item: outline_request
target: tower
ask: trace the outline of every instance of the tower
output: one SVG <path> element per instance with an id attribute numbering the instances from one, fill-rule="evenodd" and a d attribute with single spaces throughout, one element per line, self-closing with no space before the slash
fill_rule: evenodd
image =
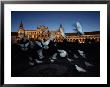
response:
<path id="1" fill-rule="evenodd" d="M 23 25 L 22 20 L 19 26 L 19 29 L 23 29 Z"/>
<path id="2" fill-rule="evenodd" d="M 64 32 L 64 28 L 63 28 L 62 24 L 60 24 L 59 31 L 60 31 Z"/>
<path id="3" fill-rule="evenodd" d="M 23 38 L 24 38 L 25 34 L 25 32 L 22 21 L 21 22 L 19 25 L 18 36 L 18 37 Z"/>
<path id="4" fill-rule="evenodd" d="M 60 24 L 60 28 L 62 28 L 62 24 Z"/>
<path id="5" fill-rule="evenodd" d="M 65 38 L 64 28 L 63 27 L 61 23 L 59 29 L 61 36 Z"/>

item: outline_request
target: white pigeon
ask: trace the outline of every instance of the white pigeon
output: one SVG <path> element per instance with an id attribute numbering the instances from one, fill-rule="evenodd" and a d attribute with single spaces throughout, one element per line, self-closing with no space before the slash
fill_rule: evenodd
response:
<path id="1" fill-rule="evenodd" d="M 42 51 L 42 49 L 41 49 L 37 51 L 39 58 L 42 59 L 44 58 Z"/>
<path id="2" fill-rule="evenodd" d="M 52 57 L 50 58 L 49 58 L 52 64 L 57 58 L 57 53 L 54 53 Z"/>
<path id="3" fill-rule="evenodd" d="M 51 59 L 50 60 L 52 64 L 55 60 Z"/>
<path id="4" fill-rule="evenodd" d="M 75 64 L 76 69 L 80 72 L 86 72 L 86 70 L 76 65 Z"/>
<path id="5" fill-rule="evenodd" d="M 85 61 L 85 64 L 87 67 L 92 66 L 94 66 L 88 62 Z"/>
<path id="6" fill-rule="evenodd" d="M 68 58 L 66 59 L 70 62 L 75 61 L 72 59 Z"/>
<path id="7" fill-rule="evenodd" d="M 80 23 L 81 22 L 76 22 L 76 25 L 77 31 L 81 33 L 82 34 L 84 34 L 83 29 Z"/>
<path id="8" fill-rule="evenodd" d="M 57 54 L 58 53 L 54 53 L 52 57 L 52 59 L 57 59 L 57 56 L 56 58 Z"/>
<path id="9" fill-rule="evenodd" d="M 42 63 L 44 62 L 37 59 L 35 59 L 35 62 L 39 64 Z"/>
<path id="10" fill-rule="evenodd" d="M 66 57 L 67 53 L 65 50 L 58 50 L 59 53 L 60 51 L 60 56 L 62 57 Z"/>
<path id="11" fill-rule="evenodd" d="M 79 57 L 75 54 L 74 53 L 74 58 L 78 58 Z"/>
<path id="12" fill-rule="evenodd" d="M 55 37 L 55 36 L 51 34 L 50 38 L 46 41 L 44 43 L 43 38 L 41 41 L 43 45 L 44 50 L 45 49 L 48 49 L 49 48 L 48 44 L 49 46 L 50 41 L 53 41 Z"/>
<path id="13" fill-rule="evenodd" d="M 44 42 L 42 39 L 42 43 L 44 46 L 48 46 L 50 42 L 50 39 L 48 39 L 48 40 Z"/>
<path id="14" fill-rule="evenodd" d="M 29 61 L 29 65 L 32 66 L 34 65 L 34 62 Z"/>
<path id="15" fill-rule="evenodd" d="M 37 41 L 34 42 L 39 46 L 42 47 L 42 46 L 41 42 Z"/>
<path id="16" fill-rule="evenodd" d="M 43 49 L 44 48 L 45 49 L 49 49 L 49 46 L 48 45 L 44 45 Z"/>
<path id="17" fill-rule="evenodd" d="M 27 44 L 19 44 L 21 48 L 22 51 L 27 51 L 28 49 L 28 47 L 29 43 L 25 43 Z"/>
<path id="18" fill-rule="evenodd" d="M 79 50 L 78 49 L 79 54 L 83 57 L 85 58 L 85 55 L 83 51 Z"/>

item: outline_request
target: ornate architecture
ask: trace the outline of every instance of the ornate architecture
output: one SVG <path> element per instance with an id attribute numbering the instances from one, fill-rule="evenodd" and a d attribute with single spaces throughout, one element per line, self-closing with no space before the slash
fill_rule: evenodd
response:
<path id="1" fill-rule="evenodd" d="M 85 43 L 85 41 L 90 40 L 96 42 L 100 42 L 100 32 L 98 31 L 94 31 L 96 32 L 84 32 L 84 34 L 82 35 L 77 35 L 74 33 L 67 33 L 66 35 L 68 43 L 69 42 L 74 42 L 78 41 L 80 43 Z"/>
<path id="2" fill-rule="evenodd" d="M 25 37 L 25 38 L 37 40 L 46 39 L 46 40 L 51 36 L 49 35 L 53 35 L 51 34 L 55 35 L 55 41 L 60 42 L 64 41 L 63 40 L 63 38 L 61 34 L 61 30 L 64 31 L 64 27 L 63 29 L 62 25 L 60 25 L 59 29 L 58 29 L 55 31 L 49 31 L 48 27 L 41 25 L 36 28 L 38 29 L 32 30 L 31 29 L 29 30 L 24 29 L 22 22 L 21 23 L 19 26 L 18 35 L 19 40 L 20 39 Z"/>
<path id="3" fill-rule="evenodd" d="M 17 33 L 15 37 L 15 31 L 13 34 L 12 32 L 12 40 L 14 38 L 15 39 L 16 37 L 16 40 L 19 40 L 23 38 L 31 39 L 38 40 L 44 39 L 47 40 L 50 36 L 51 35 L 55 36 L 55 42 L 63 42 L 64 38 L 62 35 L 61 33 L 64 32 L 64 29 L 62 25 L 60 25 L 59 29 L 56 29 L 56 31 L 50 31 L 48 28 L 48 27 L 41 25 L 36 28 L 38 29 L 32 30 L 33 29 L 27 30 L 25 29 L 23 25 L 22 20 L 21 23 L 20 23 L 18 32 L 16 32 Z M 74 42 L 78 41 L 80 43 L 85 43 L 85 41 L 89 39 L 90 40 L 94 40 L 96 42 L 100 42 L 100 32 L 98 31 L 96 32 L 84 32 L 84 34 L 82 35 L 78 35 L 75 33 L 65 33 L 66 37 L 65 38 L 68 42 Z"/>

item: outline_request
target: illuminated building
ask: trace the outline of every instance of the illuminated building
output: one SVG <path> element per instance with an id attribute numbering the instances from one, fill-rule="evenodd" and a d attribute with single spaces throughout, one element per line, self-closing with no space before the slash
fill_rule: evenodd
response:
<path id="1" fill-rule="evenodd" d="M 83 43 L 87 40 L 92 40 L 96 42 L 100 42 L 100 32 L 98 31 L 94 31 L 96 32 L 84 32 L 84 34 L 82 35 L 77 35 L 74 33 L 67 33 L 66 35 L 68 43 L 69 42 L 74 42 L 78 41 L 79 43 Z"/>
<path id="2" fill-rule="evenodd" d="M 48 27 L 41 25 L 38 27 L 36 28 L 38 29 L 32 30 L 33 29 L 28 30 L 24 29 L 22 22 L 21 23 L 19 27 L 18 34 L 18 38 L 21 39 L 25 37 L 25 38 L 30 39 L 38 40 L 45 39 L 47 40 L 50 36 L 52 34 L 56 35 L 55 36 L 55 41 L 60 42 L 64 41 L 63 40 L 63 36 L 62 38 L 60 30 L 61 28 L 63 32 L 64 30 L 62 26 L 61 24 L 58 30 L 57 28 L 57 31 L 49 31 Z"/>
<path id="3" fill-rule="evenodd" d="M 41 25 L 36 28 L 38 29 L 32 30 L 33 29 L 27 30 L 25 29 L 22 22 L 21 22 L 19 26 L 19 29 L 16 33 L 16 34 L 12 32 L 12 38 L 13 42 L 16 37 L 16 40 L 14 41 L 19 40 L 23 38 L 31 39 L 38 40 L 44 39 L 47 40 L 50 36 L 51 34 L 55 35 L 55 42 L 63 42 L 64 39 L 62 35 L 61 36 L 61 31 L 60 31 L 61 29 L 64 33 L 64 29 L 62 25 L 60 25 L 59 29 L 56 29 L 56 31 L 50 31 L 48 28 L 48 27 Z M 96 42 L 100 42 L 100 32 L 98 31 L 96 32 L 84 32 L 84 34 L 82 35 L 78 35 L 75 33 L 65 33 L 66 35 L 66 40 L 69 42 L 74 42 L 78 41 L 80 43 L 85 43 L 85 42 L 87 39 L 92 40 L 94 40 Z"/>

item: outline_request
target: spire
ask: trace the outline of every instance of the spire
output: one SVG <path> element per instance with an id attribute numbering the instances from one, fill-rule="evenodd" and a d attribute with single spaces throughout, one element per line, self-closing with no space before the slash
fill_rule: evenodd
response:
<path id="1" fill-rule="evenodd" d="M 21 19 L 21 22 L 19 26 L 20 29 L 23 29 L 23 24 Z"/>
<path id="2" fill-rule="evenodd" d="M 62 25 L 63 24 L 60 24 L 59 31 L 62 30 L 64 31 L 64 29 Z"/>
<path id="3" fill-rule="evenodd" d="M 62 25 L 63 24 L 60 24 L 60 28 L 63 28 Z"/>

